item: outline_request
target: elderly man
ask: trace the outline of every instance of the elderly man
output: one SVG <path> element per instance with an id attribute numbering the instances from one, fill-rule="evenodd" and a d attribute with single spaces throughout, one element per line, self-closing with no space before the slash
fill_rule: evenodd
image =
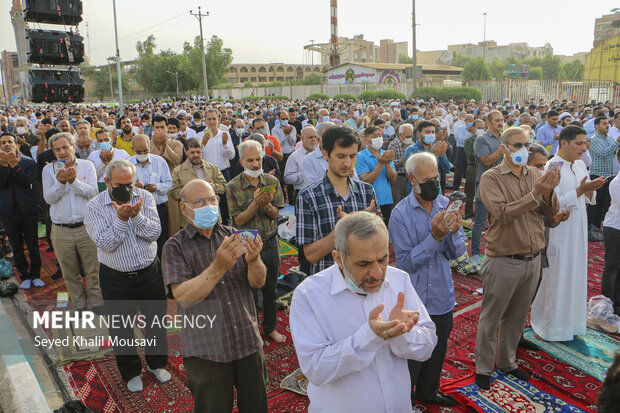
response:
<path id="1" fill-rule="evenodd" d="M 266 269 L 260 257 L 262 242 L 259 235 L 255 240 L 233 235 L 236 229 L 218 224 L 218 197 L 210 184 L 202 180 L 194 180 L 187 183 L 180 192 L 181 204 L 180 208 L 187 220 L 188 224 L 165 244 L 163 255 L 164 281 L 169 290 L 169 297 L 179 300 L 179 314 L 198 314 L 212 303 L 223 303 L 222 321 L 218 321 L 221 335 L 216 338 L 221 341 L 216 350 L 205 354 L 205 350 L 213 340 L 211 329 L 182 329 L 183 359 L 189 387 L 194 396 L 194 411 L 198 413 L 231 413 L 233 406 L 233 387 L 237 389 L 238 408 L 241 413 L 256 412 L 267 412 L 267 398 L 265 384 L 263 346 L 256 318 L 256 311 L 251 288 L 262 288 L 265 282 Z"/>
<path id="2" fill-rule="evenodd" d="M 139 311 L 145 318 L 145 336 L 155 338 L 155 344 L 145 348 L 145 358 L 148 370 L 162 383 L 169 381 L 172 375 L 164 369 L 167 363 L 167 332 L 161 321 L 166 314 L 167 304 L 160 263 L 156 255 L 157 249 L 156 241 L 160 234 L 161 229 L 154 199 L 148 191 L 134 187 L 135 166 L 126 160 L 116 159 L 107 165 L 105 181 L 108 190 L 103 192 L 89 202 L 85 215 L 85 224 L 88 234 L 97 246 L 100 263 L 100 280 L 106 314 L 132 318 Z M 114 345 L 117 366 L 130 392 L 139 392 L 144 389 L 141 377 L 142 363 L 134 346 Z M 110 326 L 108 328 L 110 336 L 120 339 L 134 339 L 134 326 Z"/>
<path id="3" fill-rule="evenodd" d="M 321 148 L 321 141 L 323 133 L 330 128 L 337 126 L 331 122 L 322 122 L 316 129 L 318 140 L 318 145 L 316 149 L 305 157 L 302 163 L 302 171 L 304 178 L 305 186 L 321 180 L 323 178 L 328 167 L 328 162 L 323 155 Z"/>
<path id="4" fill-rule="evenodd" d="M 76 155 L 81 159 L 88 159 L 91 153 L 97 149 L 98 149 L 97 141 L 91 138 L 91 126 L 89 122 L 85 120 L 81 120 L 76 123 L 76 130 L 77 134 L 76 141 Z"/>
<path id="5" fill-rule="evenodd" d="M 279 122 L 272 130 L 272 132 L 276 137 L 280 143 L 283 155 L 283 159 L 279 163 L 280 170 L 285 172 L 286 165 L 290 156 L 295 150 L 295 146 L 297 142 L 297 133 L 295 127 L 289 123 L 289 112 L 284 110 L 279 113 L 278 118 Z M 289 203 L 292 203 L 294 192 L 294 187 L 287 185 L 283 189 L 288 193 Z"/>
<path id="6" fill-rule="evenodd" d="M 28 147 L 36 145 L 38 140 L 36 135 L 30 130 L 29 126 L 29 122 L 27 118 L 21 116 L 16 118 L 16 123 L 14 132 L 18 139 L 18 144 L 26 143 Z"/>
<path id="7" fill-rule="evenodd" d="M 265 122 L 261 117 L 256 117 L 252 122 L 252 132 L 262 134 L 266 141 L 265 151 L 267 155 L 271 156 L 279 162 L 283 160 L 283 155 L 281 147 L 279 140 L 275 136 L 269 135 L 267 130 L 267 126 Z"/>
<path id="8" fill-rule="evenodd" d="M 453 309 L 455 300 L 450 261 L 456 259 L 466 252 L 466 239 L 461 224 L 461 209 L 447 213 L 449 199 L 439 194 L 439 177 L 436 157 L 428 152 L 413 154 L 407 161 L 407 173 L 415 190 L 393 210 L 389 226 L 390 238 L 395 251 L 396 263 L 399 268 L 408 272 L 413 286 L 418 293 L 436 327 L 437 342 L 430 359 L 424 362 L 409 360 L 409 370 L 412 383 L 412 401 L 419 400 L 449 406 L 456 406 L 456 401 L 452 397 L 439 392 L 440 379 L 448 342 L 453 323 Z"/>
<path id="9" fill-rule="evenodd" d="M 318 147 L 319 140 L 315 128 L 312 126 L 306 126 L 302 131 L 302 146 L 289 156 L 284 173 L 284 181 L 285 183 L 294 187 L 294 192 L 292 200 L 289 203 L 295 204 L 299 191 L 304 188 L 307 184 L 305 181 L 302 167 L 304 159 Z"/>
<path id="10" fill-rule="evenodd" d="M 109 132 L 105 129 L 98 129 L 96 132 L 97 143 L 99 149 L 92 151 L 88 157 L 88 160 L 92 162 L 95 166 L 97 174 L 99 192 L 105 191 L 106 187 L 104 180 L 105 176 L 105 170 L 108 164 L 114 159 L 128 159 L 129 157 L 128 153 L 121 149 L 113 148 Z"/>
<path id="11" fill-rule="evenodd" d="M 496 364 L 500 370 L 526 382 L 530 377 L 516 365 L 516 350 L 528 312 L 541 277 L 541 263 L 540 252 L 545 246 L 545 228 L 542 215 L 551 220 L 559 211 L 557 198 L 553 189 L 560 183 L 560 171 L 550 171 L 543 175 L 535 168 L 527 166 L 529 139 L 523 129 L 516 127 L 503 132 L 501 149 L 504 156 L 503 163 L 486 171 L 481 178 L 478 191 L 479 197 L 489 211 L 489 228 L 486 235 L 487 243 L 487 257 L 481 269 L 484 291 L 475 348 L 476 370 L 476 384 L 482 389 L 490 389 L 490 376 Z"/>
<path id="12" fill-rule="evenodd" d="M 168 209 L 168 199 L 167 194 L 172 188 L 172 178 L 166 161 L 160 156 L 153 154 L 149 154 L 149 138 L 144 134 L 139 134 L 134 137 L 132 143 L 132 149 L 135 155 L 128 160 L 136 167 L 134 186 L 138 188 L 143 189 L 151 193 L 154 197 L 161 226 L 161 232 L 157 242 L 157 256 L 161 259 L 162 248 L 169 236 Z"/>
<path id="13" fill-rule="evenodd" d="M 420 121 L 417 127 L 418 137 L 418 141 L 407 148 L 404 155 L 405 161 L 413 154 L 421 152 L 430 152 L 436 155 L 440 174 L 444 176 L 450 171 L 450 163 L 446 154 L 449 145 L 444 140 L 437 140 L 435 130 L 435 125 L 429 121 Z M 407 195 L 411 192 L 412 188 L 411 183 L 407 181 Z"/>
<path id="14" fill-rule="evenodd" d="M 405 272 L 389 266 L 389 242 L 387 230 L 381 218 L 368 212 L 356 212 L 340 218 L 334 230 L 335 248 L 333 255 L 335 264 L 302 282 L 297 288 L 293 297 L 290 318 L 291 331 L 301 369 L 309 380 L 308 391 L 311 412 L 413 412 L 410 396 L 411 383 L 407 369 L 407 359 L 423 361 L 428 359 L 437 341 L 434 325 Z"/>
<path id="15" fill-rule="evenodd" d="M 98 194 L 96 170 L 92 162 L 75 158 L 75 138 L 69 133 L 58 133 L 49 139 L 50 145 L 58 161 L 62 162 L 65 166 L 56 170 L 55 162 L 47 164 L 43 169 L 42 178 L 44 199 L 50 206 L 50 215 L 52 223 L 51 236 L 55 254 L 58 261 L 72 302 L 75 309 L 82 309 L 86 308 L 88 298 L 92 307 L 100 307 L 103 303 L 102 295 L 99 283 L 99 264 L 97 258 L 97 248 L 94 242 L 90 239 L 84 226 L 84 215 L 88 202 Z M 86 284 L 86 291 L 80 275 L 80 261 L 85 272 Z"/>
<path id="16" fill-rule="evenodd" d="M 37 207 L 33 185 L 35 178 L 36 163 L 31 159 L 20 154 L 16 143 L 17 139 L 14 134 L 6 132 L 0 135 L 0 213 L 5 232 L 8 237 L 13 253 L 13 262 L 19 273 L 21 282 L 20 289 L 30 289 L 32 284 L 36 287 L 43 287 L 45 283 L 40 278 L 41 261 L 38 244 Z M 28 248 L 30 261 L 29 265 L 24 253 L 24 240 Z"/>
<path id="17" fill-rule="evenodd" d="M 279 210 L 285 206 L 284 196 L 278 179 L 262 171 L 262 149 L 258 141 L 248 140 L 239 145 L 240 161 L 245 171 L 229 182 L 226 188 L 227 201 L 235 227 L 246 229 L 257 230 L 263 241 L 263 247 L 261 253 L 261 258 L 267 269 L 265 285 L 261 289 L 263 296 L 263 317 L 262 326 L 263 332 L 278 343 L 284 342 L 287 338 L 276 330 L 277 308 L 277 296 L 276 291 L 280 265 L 280 260 L 277 227 L 277 219 L 279 215 Z M 272 188 L 263 191 L 266 186 Z"/>
<path id="18" fill-rule="evenodd" d="M 455 134 L 456 141 L 455 168 L 452 189 L 459 192 L 462 180 L 466 173 L 466 169 L 467 165 L 464 147 L 465 140 L 474 132 L 474 125 L 473 127 L 474 117 L 472 114 L 467 114 L 464 119 L 464 123 L 456 128 L 456 136 Z"/>
<path id="19" fill-rule="evenodd" d="M 398 131 L 397 138 L 392 140 L 387 149 L 394 152 L 394 157 L 393 161 L 397 175 L 396 180 L 391 183 L 391 187 L 393 200 L 393 205 L 397 205 L 406 195 L 408 181 L 405 166 L 405 161 L 404 154 L 406 150 L 413 142 L 414 130 L 413 125 L 407 123 L 403 123 L 399 126 Z M 400 113 L 398 110 L 393 113 Z"/>

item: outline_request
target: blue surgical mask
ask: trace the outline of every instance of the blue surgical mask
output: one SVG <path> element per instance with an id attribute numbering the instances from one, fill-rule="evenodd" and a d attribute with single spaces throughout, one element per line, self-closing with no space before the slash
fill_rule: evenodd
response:
<path id="1" fill-rule="evenodd" d="M 411 117 L 413 120 L 417 120 L 419 119 L 419 115 L 418 114 L 415 114 L 411 115 Z"/>
<path id="2" fill-rule="evenodd" d="M 112 148 L 112 146 L 110 142 L 100 142 L 99 144 L 99 148 L 103 151 L 110 151 Z"/>
<path id="3" fill-rule="evenodd" d="M 350 274 L 344 265 L 341 270 L 344 276 L 345 284 L 347 289 L 356 294 L 366 295 L 370 293 L 366 291 L 359 286 L 354 283 Z"/>
<path id="4" fill-rule="evenodd" d="M 283 126 L 287 126 L 289 122 L 288 120 L 282 120 L 281 122 L 280 120 L 280 125 Z"/>
<path id="5" fill-rule="evenodd" d="M 590 114 L 587 115 L 587 118 L 590 119 L 594 116 L 590 113 Z"/>
<path id="6" fill-rule="evenodd" d="M 326 115 L 322 117 L 322 121 L 325 122 L 326 122 L 330 121 L 330 117 L 327 115 Z"/>
<path id="7" fill-rule="evenodd" d="M 431 145 L 435 143 L 435 134 L 427 134 L 425 135 L 424 136 L 424 143 L 427 145 Z"/>
<path id="8" fill-rule="evenodd" d="M 348 114 L 347 113 L 347 111 L 345 110 L 341 110 L 341 114 L 344 115 Z"/>
<path id="9" fill-rule="evenodd" d="M 208 229 L 213 227 L 217 223 L 219 216 L 219 209 L 217 205 L 208 205 L 203 207 L 192 209 L 188 204 L 188 207 L 194 211 L 195 218 L 192 221 L 195 226 L 201 229 Z"/>
<path id="10" fill-rule="evenodd" d="M 467 122 L 466 127 L 469 128 L 473 125 L 473 122 Z"/>

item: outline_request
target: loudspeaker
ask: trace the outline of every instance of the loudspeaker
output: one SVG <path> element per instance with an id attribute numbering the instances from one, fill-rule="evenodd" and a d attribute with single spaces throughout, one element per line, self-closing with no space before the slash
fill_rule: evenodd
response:
<path id="1" fill-rule="evenodd" d="M 82 20 L 82 0 L 23 0 L 24 16 L 24 21 L 31 22 L 68 25 L 78 25 Z"/>
<path id="2" fill-rule="evenodd" d="M 35 30 L 27 29 L 25 38 L 29 40 L 28 62 L 33 63 L 55 65 L 78 65 L 84 61 L 84 52 L 83 37 L 78 34 L 70 32 L 66 32 L 43 30 Z"/>
<path id="3" fill-rule="evenodd" d="M 30 85 L 29 89 L 30 93 L 30 100 L 36 103 L 44 102 L 48 103 L 57 102 L 67 103 L 68 102 L 81 102 L 84 98 L 84 80 L 78 71 L 57 70 L 47 69 L 36 69 L 28 71 Z"/>

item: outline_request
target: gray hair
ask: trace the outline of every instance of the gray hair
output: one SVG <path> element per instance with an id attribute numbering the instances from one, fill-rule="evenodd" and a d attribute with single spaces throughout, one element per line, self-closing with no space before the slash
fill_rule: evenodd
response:
<path id="1" fill-rule="evenodd" d="M 405 132 L 405 129 L 411 129 L 412 133 L 413 131 L 413 125 L 409 123 L 404 123 L 400 125 L 398 130 L 398 134 L 401 135 Z"/>
<path id="2" fill-rule="evenodd" d="M 345 256 L 350 253 L 348 242 L 348 236 L 351 235 L 360 240 L 366 240 L 381 230 L 387 234 L 388 232 L 384 222 L 378 215 L 365 211 L 360 211 L 351 213 L 338 221 L 334 229 L 335 239 L 335 249 Z"/>
<path id="3" fill-rule="evenodd" d="M 124 159 L 113 159 L 107 166 L 105 170 L 105 176 L 110 178 L 113 170 L 118 169 L 122 170 L 129 171 L 135 176 L 135 172 L 136 170 L 135 165 Z"/>
<path id="4" fill-rule="evenodd" d="M 420 152 L 412 155 L 407 159 L 405 167 L 408 175 L 416 176 L 415 174 L 418 164 L 426 162 L 430 162 L 437 168 L 437 160 L 436 156 L 428 152 Z"/>
<path id="5" fill-rule="evenodd" d="M 323 133 L 329 128 L 337 126 L 336 125 L 336 124 L 330 121 L 325 121 L 327 122 L 322 122 L 316 127 L 316 131 L 319 138 L 322 138 Z"/>
<path id="6" fill-rule="evenodd" d="M 538 153 L 544 156 L 545 158 L 548 157 L 548 154 L 545 148 L 545 147 L 542 146 L 538 144 L 532 144 L 529 149 L 528 159 L 528 163 L 531 162 L 535 155 Z"/>
<path id="7" fill-rule="evenodd" d="M 252 134 L 248 139 L 244 141 L 238 146 L 239 156 L 241 160 L 243 160 L 245 151 L 250 148 L 254 148 L 261 152 L 262 152 L 264 146 L 255 139 L 262 138 L 264 142 L 264 138 L 261 134 Z M 259 135 L 255 137 L 254 135 Z"/>
<path id="8" fill-rule="evenodd" d="M 91 127 L 91 123 L 84 119 L 81 120 L 76 123 L 76 130 L 78 126 L 82 124 L 87 124 L 90 129 Z"/>
<path id="9" fill-rule="evenodd" d="M 54 135 L 49 139 L 49 147 L 52 148 L 53 143 L 57 140 L 63 138 L 67 139 L 69 143 L 69 145 L 75 147 L 76 143 L 75 138 L 71 133 L 66 132 L 62 132 Z"/>
<path id="10" fill-rule="evenodd" d="M 29 123 L 29 122 L 27 118 L 23 116 L 19 116 L 15 118 L 15 123 L 20 122 L 20 121 L 25 123 L 27 126 Z"/>

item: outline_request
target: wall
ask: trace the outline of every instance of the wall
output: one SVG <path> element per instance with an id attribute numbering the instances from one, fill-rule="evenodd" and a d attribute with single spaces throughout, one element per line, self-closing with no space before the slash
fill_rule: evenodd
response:
<path id="1" fill-rule="evenodd" d="M 602 81 L 607 81 L 620 82 L 620 34 L 608 39 L 587 54 L 585 66 L 584 79 Z"/>

